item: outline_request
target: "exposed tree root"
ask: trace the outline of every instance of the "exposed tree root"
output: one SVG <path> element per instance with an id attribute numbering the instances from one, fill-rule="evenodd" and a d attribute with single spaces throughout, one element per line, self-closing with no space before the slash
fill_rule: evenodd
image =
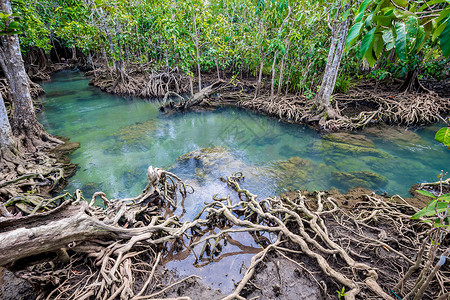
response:
<path id="1" fill-rule="evenodd" d="M 388 124 L 396 124 L 409 126 L 416 125 L 424 125 L 440 121 L 438 114 L 447 115 L 450 111 L 450 99 L 440 97 L 434 92 L 420 94 L 412 93 L 374 92 L 356 88 L 347 95 L 339 94 L 333 95 L 332 109 L 333 115 L 328 111 L 318 112 L 310 100 L 302 96 L 284 96 L 272 98 L 264 96 L 239 102 L 239 106 L 267 114 L 288 122 L 301 123 L 319 122 L 319 126 L 323 129 L 332 131 L 362 128 L 372 122 L 382 122 Z M 352 112 L 356 108 L 357 113 Z M 363 109 L 358 109 L 359 105 Z"/>
<path id="2" fill-rule="evenodd" d="M 393 289 L 405 299 L 413 299 L 414 294 L 404 295 L 414 286 L 424 287 L 424 299 L 433 299 L 449 292 L 448 269 L 444 270 L 435 269 L 430 273 L 430 266 L 435 259 L 437 252 L 445 252 L 448 244 L 438 246 L 420 242 L 430 233 L 427 226 L 411 220 L 409 216 L 417 210 L 406 203 L 388 202 L 375 195 L 366 195 L 366 199 L 348 213 L 338 207 L 335 200 L 321 192 L 316 194 L 315 203 L 300 193 L 292 199 L 287 197 L 266 199 L 258 201 L 257 196 L 239 186 L 243 176 L 240 174 L 223 179 L 239 194 L 239 203 L 231 203 L 229 198 L 218 199 L 205 207 L 204 212 L 209 220 L 214 220 L 231 228 L 204 238 L 196 244 L 213 240 L 215 245 L 207 250 L 215 252 L 215 246 L 231 232 L 240 231 L 256 232 L 260 231 L 277 233 L 278 240 L 252 259 L 251 264 L 235 292 L 225 299 L 246 299 L 241 293 L 243 288 L 250 280 L 257 264 L 262 262 L 269 251 L 278 250 L 292 256 L 292 251 L 299 253 L 293 256 L 300 261 L 306 256 L 314 260 L 317 265 L 306 265 L 313 271 L 319 268 L 328 281 L 334 282 L 337 287 L 346 286 L 345 299 L 361 298 L 366 299 L 394 299 Z M 402 278 L 402 270 L 417 266 L 409 275 Z M 419 248 L 427 252 L 427 258 L 423 259 L 417 252 Z M 425 285 L 422 273 L 429 274 L 427 278 L 432 287 Z M 396 284 L 400 279 L 402 289 Z M 334 295 L 323 295 L 326 299 Z M 336 289 L 326 289 L 332 293 Z"/>
<path id="3" fill-rule="evenodd" d="M 0 219 L 0 262 L 21 277 L 26 278 L 36 285 L 54 285 L 51 294 L 44 295 L 48 299 L 148 299 L 162 297 L 177 285 L 185 281 L 195 280 L 196 276 L 190 276 L 172 284 L 159 286 L 157 272 L 166 248 L 180 249 L 185 241 L 190 239 L 190 249 L 202 244 L 200 253 L 195 253 L 198 260 L 212 261 L 214 257 L 222 255 L 223 247 L 232 232 L 249 232 L 263 248 L 252 260 L 236 290 L 224 299 L 245 299 L 251 287 L 251 279 L 269 253 L 280 255 L 303 267 L 316 282 L 325 282 L 321 286 L 324 298 L 332 298 L 336 296 L 334 291 L 345 286 L 345 299 L 393 299 L 398 295 L 404 299 L 435 299 L 449 294 L 449 269 L 436 264 L 437 257 L 446 252 L 449 245 L 445 235 L 436 238 L 436 231 L 428 224 L 412 221 L 409 217 L 418 210 L 396 195 L 389 203 L 376 194 L 366 195 L 350 212 L 339 208 L 337 200 L 322 192 L 309 194 L 299 192 L 288 195 L 258 200 L 257 196 L 239 186 L 244 178 L 240 173 L 221 179 L 237 193 L 237 197 L 214 198 L 213 202 L 207 204 L 193 221 L 179 222 L 177 216 L 170 216 L 170 208 L 177 205 L 177 192 L 184 198 L 188 190 L 182 181 L 173 174 L 160 169 L 148 167 L 148 184 L 143 193 L 134 198 L 110 200 L 101 192 L 95 194 L 89 203 L 85 202 L 80 191 L 73 196 L 67 194 L 37 203 L 24 198 L 33 209 L 28 217 L 16 218 L 8 217 Z M 272 245 L 265 235 L 277 236 Z M 103 206 L 94 206 L 97 198 L 102 200 Z M 43 209 L 52 209 L 47 212 L 34 214 Z M 439 240 L 441 244 L 431 243 L 431 239 Z M 68 199 L 59 205 L 62 199 Z"/>
<path id="4" fill-rule="evenodd" d="M 159 72 L 152 71 L 151 73 L 142 69 L 136 69 L 127 74 L 122 74 L 114 72 L 108 69 L 101 69 L 87 72 L 86 75 L 92 77 L 90 83 L 90 84 L 99 88 L 109 93 L 123 95 L 131 95 L 146 98 L 162 97 L 169 91 L 175 91 L 178 93 L 186 93 L 189 89 L 189 81 L 187 77 L 179 73 L 177 69 L 163 70 Z"/>

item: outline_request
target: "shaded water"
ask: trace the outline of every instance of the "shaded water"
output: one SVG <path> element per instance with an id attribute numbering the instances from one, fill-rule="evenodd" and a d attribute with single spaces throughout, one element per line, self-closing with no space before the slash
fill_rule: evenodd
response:
<path id="1" fill-rule="evenodd" d="M 72 141 L 81 142 L 81 147 L 71 155 L 72 162 L 80 166 L 67 188 L 71 192 L 80 187 L 88 198 L 95 191 L 104 191 L 109 198 L 132 196 L 138 195 L 146 184 L 146 168 L 151 165 L 171 170 L 195 187 L 196 193 L 186 199 L 184 220 L 197 214 L 205 201 L 211 201 L 212 195 L 218 193 L 224 196 L 231 192 L 217 178 L 238 171 L 243 171 L 247 179 L 244 186 L 261 197 L 277 194 L 288 189 L 327 189 L 334 187 L 344 191 L 351 186 L 360 185 L 393 194 L 407 195 L 411 184 L 427 181 L 435 181 L 441 169 L 449 167 L 450 153 L 446 147 L 433 140 L 434 134 L 438 128 L 433 126 L 412 131 L 395 128 L 370 129 L 362 134 L 328 136 L 324 137 L 305 126 L 281 123 L 275 120 L 235 108 L 224 108 L 211 112 L 192 112 L 165 116 L 160 113 L 156 102 L 147 102 L 141 99 L 112 96 L 88 85 L 88 79 L 78 72 L 62 72 L 53 76 L 52 81 L 42 84 L 47 94 L 43 99 L 44 109 L 38 119 L 51 134 L 70 137 Z M 248 261 L 252 254 L 241 254 L 227 257 L 215 264 L 208 265 L 196 271 L 201 276 L 220 268 L 227 277 L 220 285 L 212 279 L 205 281 L 215 283 L 225 292 L 233 287 L 233 280 L 240 280 L 239 269 L 243 261 Z M 250 248 L 229 245 L 228 252 L 255 252 L 259 246 L 249 241 Z M 182 264 L 172 262 L 168 264 L 177 267 L 181 273 L 190 273 L 194 268 L 191 262 Z M 180 159 L 176 158 L 193 151 Z"/>

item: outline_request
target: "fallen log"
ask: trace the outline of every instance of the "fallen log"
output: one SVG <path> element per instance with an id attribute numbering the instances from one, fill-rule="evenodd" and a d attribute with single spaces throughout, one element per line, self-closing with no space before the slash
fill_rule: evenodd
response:
<path id="1" fill-rule="evenodd" d="M 160 109 L 161 111 L 170 110 L 185 110 L 191 107 L 199 105 L 203 100 L 207 99 L 227 86 L 226 82 L 223 80 L 219 80 L 204 88 L 187 99 L 187 100 L 183 97 L 178 94 L 171 91 L 167 92 L 164 97 Z M 179 98 L 181 102 L 176 103 L 171 99 L 168 103 L 167 101 L 170 96 L 174 96 Z"/>
<path id="2" fill-rule="evenodd" d="M 177 205 L 177 194 L 186 197 L 187 187 L 175 174 L 149 166 L 148 171 L 148 185 L 140 195 L 133 198 L 108 200 L 103 192 L 95 193 L 90 202 L 85 201 L 80 190 L 73 195 L 66 194 L 68 198 L 55 208 L 46 212 L 26 216 L 12 217 L 3 209 L 0 213 L 0 267 L 8 268 L 36 285 L 44 286 L 61 282 L 61 274 L 66 274 L 67 281 L 72 270 L 73 257 L 82 254 L 87 258 L 93 259 L 92 264 L 85 260 L 80 266 L 92 272 L 83 287 L 75 290 L 67 298 L 73 297 L 77 299 L 94 295 L 112 299 L 119 295 L 121 299 L 129 299 L 146 291 L 147 287 L 142 287 L 141 293 L 136 293 L 135 281 L 149 275 L 158 262 L 158 246 L 179 239 L 188 229 L 203 221 L 199 221 L 180 223 L 177 216 L 162 217 L 164 210 Z M 49 265 L 45 272 L 28 271 L 30 266 L 37 265 L 39 270 L 45 265 Z M 94 205 L 98 197 L 103 201 L 103 206 Z M 143 269 L 135 269 L 134 264 L 139 262 Z M 61 270 L 55 271 L 54 265 L 62 266 Z M 21 200 L 26 202 L 26 196 Z M 43 208 L 48 207 L 48 202 Z"/>

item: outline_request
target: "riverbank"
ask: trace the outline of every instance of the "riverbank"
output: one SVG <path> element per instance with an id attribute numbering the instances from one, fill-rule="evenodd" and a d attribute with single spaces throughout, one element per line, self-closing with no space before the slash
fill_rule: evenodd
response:
<path id="1" fill-rule="evenodd" d="M 423 83 L 432 89 L 424 92 L 406 92 L 401 90 L 402 82 L 397 80 L 378 82 L 367 80 L 359 82 L 350 88 L 346 94 L 338 93 L 333 96 L 331 105 L 338 113 L 338 117 L 328 118 L 320 114 L 315 108 L 311 97 L 285 92 L 271 96 L 270 85 L 263 84 L 258 96 L 255 96 L 256 84 L 256 78 L 231 78 L 221 79 L 222 83 L 218 82 L 215 74 L 202 74 L 204 87 L 215 84 L 214 88 L 207 92 L 203 91 L 187 98 L 195 99 L 195 105 L 190 109 L 209 108 L 225 105 L 237 106 L 270 116 L 289 123 L 318 125 L 319 128 L 328 131 L 353 130 L 362 128 L 376 124 L 383 124 L 409 126 L 420 126 L 435 123 L 440 121 L 439 115 L 445 117 L 450 113 L 450 92 L 447 83 L 449 78 L 443 80 L 444 84 L 433 81 Z M 143 70 L 130 72 L 125 79 L 108 70 L 101 69 L 87 73 L 91 84 L 109 93 L 147 98 L 152 97 L 161 97 L 172 92 L 185 95 L 189 94 L 189 79 L 181 75 L 176 76 L 174 71 L 149 74 Z M 191 87 L 191 91 L 198 90 L 198 83 L 194 83 Z M 169 104 L 165 109 L 169 109 L 174 104 Z"/>
<path id="2" fill-rule="evenodd" d="M 279 279 L 280 283 L 270 285 L 265 281 L 252 281 L 259 287 L 263 286 L 268 287 L 263 294 L 267 294 L 271 290 L 273 294 L 278 296 L 282 295 L 288 297 L 287 295 L 291 295 L 291 299 L 299 299 L 294 297 L 294 295 L 298 296 L 299 293 L 290 292 L 286 290 L 288 286 L 285 282 L 296 279 L 296 277 L 290 277 L 285 274 L 282 271 L 280 276 L 276 273 L 280 270 L 280 266 L 284 268 L 294 270 L 294 272 L 300 272 L 303 270 L 298 264 L 292 263 L 290 267 L 286 265 L 286 260 L 291 261 L 281 256 L 274 256 L 270 259 L 268 254 L 268 261 L 264 261 L 264 265 L 268 268 L 266 268 L 267 272 L 272 274 L 276 277 L 270 278 L 274 282 Z M 371 192 L 365 191 L 358 193 L 354 193 L 346 199 L 346 197 L 341 201 L 338 200 L 339 197 L 335 194 L 331 193 L 332 197 L 336 199 L 340 206 L 345 206 L 345 203 L 349 203 L 349 199 L 353 199 L 359 203 L 365 203 L 367 200 L 364 195 L 371 194 Z M 140 134 L 139 131 L 141 128 L 144 132 L 148 132 L 148 130 L 153 130 L 154 126 L 150 124 L 138 124 L 137 123 L 138 127 L 134 126 L 130 127 L 134 131 L 138 130 L 138 135 Z M 189 295 L 186 287 L 181 287 L 177 285 L 178 287 L 176 292 L 167 291 L 167 296 L 172 295 L 176 296 L 185 295 Z M 302 266 L 310 266 L 310 263 L 309 259 L 294 257 L 290 257 L 288 258 L 293 259 Z M 133 140 L 128 140 L 127 135 L 127 131 L 121 129 L 120 135 L 115 137 L 119 140 L 123 140 L 124 143 L 130 142 L 133 143 Z M 315 292 L 322 289 L 322 294 L 324 288 L 322 284 L 319 284 L 314 287 L 310 288 L 309 291 L 314 294 Z M 308 194 L 309 203 L 314 203 L 315 199 L 315 194 Z M 340 289 L 337 285 L 331 281 L 331 282 L 326 285 L 332 287 L 328 289 Z M 254 289 L 250 286 L 248 291 L 249 295 L 252 293 L 258 293 L 258 288 L 254 288 Z M 314 285 L 314 280 L 312 277 L 307 280 L 305 284 L 310 286 L 312 284 Z M 262 243 L 264 239 L 259 237 L 258 239 L 258 243 Z M 190 281 L 189 280 L 188 285 L 197 286 Z M 310 272 L 320 272 L 320 270 L 310 270 Z M 294 251 L 299 251 L 295 247 L 290 249 Z M 332 297 L 333 291 L 327 291 L 330 292 L 329 296 Z M 291 197 L 294 199 L 296 196 L 295 192 Z M 340 268 L 343 266 L 336 265 L 335 268 Z M 389 198 L 383 198 L 385 203 Z M 132 134 L 131 138 L 132 137 L 136 138 L 136 136 Z M 304 166 L 307 162 L 300 164 Z M 265 277 L 265 275 L 261 275 L 260 278 Z M 304 274 L 309 274 L 306 270 Z M 385 285 L 389 287 L 389 282 Z M 392 277 L 394 273 L 390 272 Z M 172 246 L 170 245 L 167 247 L 172 248 Z M 103 177 L 107 173 L 103 173 Z M 328 221 L 332 224 L 332 220 Z M 377 266 L 377 268 L 381 268 L 381 266 Z M 295 269 L 301 270 L 299 271 L 295 271 Z M 326 279 L 325 275 L 322 279 Z M 395 245 L 393 244 L 390 246 L 392 247 Z M 262 244 L 262 246 L 266 245 L 267 244 Z M 164 286 L 170 285 L 169 283 Z M 407 218 L 405 217 L 405 223 Z M 367 255 L 371 255 L 368 252 Z M 244 291 L 244 294 L 248 292 Z M 357 149 L 353 147 L 352 149 Z M 227 253 L 225 251 L 224 255 Z M 210 296 L 213 298 L 215 296 Z M 255 273 L 258 274 L 258 271 Z M 226 174 L 222 174 L 222 176 L 224 175 Z M 81 271 L 75 270 L 79 272 Z M 195 296 L 193 296 L 195 300 Z M 357 140 L 360 142 L 362 141 Z M 347 236 L 348 234 L 344 235 Z M 408 253 L 405 254 L 409 255 Z M 61 105 L 61 103 L 58 104 Z M 114 149 L 109 149 L 112 150 Z M 422 204 L 423 206 L 423 201 Z M 365 255 L 367 254 L 362 254 Z M 257 276 L 259 275 L 254 275 Z M 366 142 L 367 145 L 367 141 Z"/>

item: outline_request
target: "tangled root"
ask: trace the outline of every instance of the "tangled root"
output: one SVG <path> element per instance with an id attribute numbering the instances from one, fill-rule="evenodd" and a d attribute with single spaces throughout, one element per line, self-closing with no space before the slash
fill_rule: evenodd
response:
<path id="1" fill-rule="evenodd" d="M 276 117 L 282 120 L 290 122 L 298 123 L 306 121 L 307 117 L 306 114 L 310 109 L 312 102 L 307 98 L 302 96 L 298 97 L 293 96 L 269 97 L 263 97 L 265 96 L 252 99 L 247 99 L 238 103 L 239 106 L 245 108 L 255 111 L 261 112 L 267 115 Z"/>
<path id="2" fill-rule="evenodd" d="M 16 275 L 29 281 L 36 286 L 55 285 L 49 295 L 40 294 L 40 298 L 55 299 L 87 299 L 94 297 L 105 299 L 148 299 L 159 295 L 182 282 L 189 280 L 194 280 L 197 276 L 191 276 L 157 291 L 158 278 L 155 273 L 162 259 L 162 250 L 167 242 L 180 240 L 187 230 L 201 221 L 181 223 L 176 216 L 163 217 L 163 207 L 177 206 L 177 193 L 184 197 L 188 192 L 187 187 L 175 174 L 150 166 L 148 170 L 148 185 L 139 196 L 127 199 L 107 199 L 105 194 L 101 192 L 95 193 L 89 203 L 85 201 L 81 192 L 77 190 L 74 195 L 67 194 L 40 202 L 29 215 L 23 219 L 31 233 L 13 235 L 15 240 L 8 239 L 2 246 L 7 248 L 2 250 L 2 266 L 6 265 L 13 269 L 20 265 L 23 258 L 38 256 L 40 252 L 54 251 L 58 255 L 52 262 L 35 264 L 27 269 L 16 270 Z M 16 224 L 10 224 L 7 218 L 0 218 L 0 222 L 4 222 L 3 231 L 12 230 L 20 226 L 21 218 L 14 219 Z M 19 254 L 12 248 L 23 243 L 25 238 L 28 247 Z M 46 216 L 50 217 L 48 224 L 32 223 Z M 60 230 L 68 231 L 51 233 L 56 223 L 62 224 Z M 46 249 L 42 250 L 42 244 L 33 241 L 47 238 Z M 63 237 L 71 233 L 70 243 L 64 245 Z M 33 213 L 39 210 L 51 210 L 40 216 Z M 97 198 L 103 202 L 103 206 L 94 206 Z M 33 206 L 34 202 L 28 199 L 28 205 Z M 27 235 L 36 238 L 30 241 Z"/>
<path id="3" fill-rule="evenodd" d="M 0 260 L 4 266 L 17 266 L 17 260 L 36 254 L 31 250 L 42 251 L 42 244 L 33 245 L 34 240 L 40 240 L 43 233 L 54 242 L 45 244 L 48 250 L 58 253 L 53 263 L 36 264 L 31 268 L 16 270 L 16 274 L 38 285 L 53 284 L 52 293 L 44 295 L 49 299 L 87 299 L 93 297 L 105 299 L 146 299 L 163 296 L 178 284 L 199 278 L 193 275 L 161 288 L 157 274 L 161 260 L 168 248 L 182 248 L 188 241 L 192 250 L 196 245 L 202 245 L 200 253 L 193 252 L 199 261 L 213 261 L 213 257 L 227 254 L 222 245 L 226 244 L 230 234 L 237 232 L 248 232 L 264 250 L 254 256 L 236 290 L 224 299 L 246 299 L 252 277 L 269 253 L 282 256 L 305 269 L 310 277 L 321 287 L 323 298 L 335 297 L 335 291 L 345 287 L 345 299 L 393 299 L 396 295 L 406 300 L 417 299 L 444 299 L 449 295 L 450 271 L 435 261 L 439 255 L 447 255 L 449 245 L 446 231 L 440 231 L 426 223 L 411 220 L 411 215 L 418 211 L 399 196 L 391 197 L 396 201 L 387 201 L 374 193 L 363 195 L 359 202 L 349 211 L 341 209 L 338 204 L 342 199 L 327 196 L 326 192 L 304 193 L 298 192 L 283 196 L 258 200 L 256 195 L 241 187 L 244 177 L 241 172 L 221 179 L 236 192 L 237 197 L 213 197 L 214 201 L 206 204 L 194 220 L 182 223 L 168 211 L 177 205 L 177 192 L 184 198 L 189 189 L 175 174 L 156 168 L 148 167 L 148 185 L 140 195 L 134 198 L 110 200 L 101 192 L 95 193 L 89 203 L 85 202 L 80 191 L 62 196 L 67 201 L 39 217 L 42 228 L 31 226 L 34 216 L 26 217 L 27 229 L 8 236 L 17 239 L 5 246 L 0 230 Z M 48 215 L 53 221 L 63 215 L 64 229 L 73 234 L 69 244 L 58 238 L 61 232 L 49 235 L 41 219 Z M 53 198 L 34 206 L 34 211 L 51 208 L 62 198 Z M 14 219 L 15 225 L 0 218 L 0 228 L 7 231 L 9 226 L 20 227 L 21 218 Z M 267 238 L 267 232 L 277 237 L 273 243 Z M 101 198 L 103 206 L 95 206 L 96 198 Z M 11 252 L 20 257 L 13 263 Z M 23 249 L 20 253 L 14 249 L 14 244 Z M 20 242 L 28 243 L 25 250 Z M 51 221 L 48 226 L 55 227 Z"/>
<path id="4" fill-rule="evenodd" d="M 128 74 L 121 74 L 104 69 L 86 72 L 86 76 L 92 76 L 90 84 L 95 86 L 109 93 L 121 95 L 131 95 L 145 98 L 162 97 L 169 91 L 175 91 L 178 93 L 183 93 L 188 91 L 188 81 L 187 77 L 179 73 L 177 69 L 172 69 L 165 71 L 156 72 L 152 71 L 149 75 L 148 71 L 135 69 Z"/>
<path id="5" fill-rule="evenodd" d="M 275 252 L 300 263 L 308 256 L 306 267 L 316 283 L 323 279 L 333 286 L 323 287 L 324 298 L 331 298 L 335 290 L 345 286 L 345 299 L 361 298 L 366 299 L 394 299 L 395 294 L 403 295 L 405 299 L 418 299 L 416 294 L 409 291 L 421 291 L 424 299 L 434 299 L 449 295 L 449 269 L 437 269 L 433 266 L 437 253 L 445 253 L 447 245 L 433 245 L 429 239 L 438 238 L 435 230 L 426 225 L 411 220 L 410 215 L 418 211 L 398 196 L 399 202 L 387 202 L 375 194 L 365 195 L 361 202 L 350 211 L 345 211 L 339 208 L 336 200 L 322 192 L 316 193 L 314 202 L 299 192 L 294 197 L 268 198 L 258 202 L 257 196 L 239 186 L 243 178 L 242 173 L 222 179 L 238 193 L 238 202 L 233 203 L 229 197 L 217 199 L 206 206 L 198 218 L 206 213 L 206 219 L 223 224 L 228 228 L 212 235 L 207 236 L 192 245 L 206 243 L 214 245 L 207 250 L 215 252 L 215 247 L 228 238 L 228 233 L 245 231 L 254 232 L 269 232 L 277 234 L 277 242 L 266 246 L 264 250 L 253 258 L 250 266 L 234 292 L 224 299 L 246 299 L 243 295 L 244 289 L 251 279 L 257 265 L 261 263 L 269 252 Z M 318 270 L 321 274 L 317 280 L 314 275 Z M 439 241 L 445 241 L 446 231 Z M 203 256 L 204 246 L 199 256 Z"/>

